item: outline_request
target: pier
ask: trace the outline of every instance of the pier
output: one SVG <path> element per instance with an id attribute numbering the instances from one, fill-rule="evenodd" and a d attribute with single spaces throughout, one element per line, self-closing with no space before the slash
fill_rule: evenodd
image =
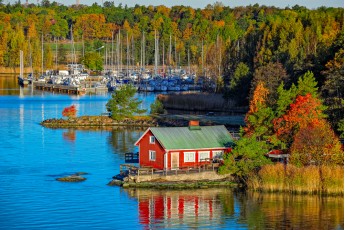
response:
<path id="1" fill-rule="evenodd" d="M 83 94 L 86 92 L 85 88 L 82 88 L 78 86 L 70 86 L 58 84 L 50 84 L 38 82 L 33 82 L 33 86 L 35 89 L 54 92 L 60 93 L 73 94 L 78 95 Z"/>

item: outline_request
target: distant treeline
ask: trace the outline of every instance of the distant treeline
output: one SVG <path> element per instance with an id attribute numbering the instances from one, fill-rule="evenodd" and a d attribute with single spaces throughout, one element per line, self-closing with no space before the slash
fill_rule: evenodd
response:
<path id="1" fill-rule="evenodd" d="M 23 5 L 19 2 L 5 5 L 0 1 L 0 66 L 13 68 L 19 66 L 19 50 L 24 50 L 25 66 L 32 66 L 35 71 L 40 72 L 43 58 L 43 69 L 50 69 L 59 64 L 66 64 L 70 62 L 78 62 L 98 56 L 107 58 L 106 63 L 117 63 L 139 65 L 142 60 L 143 47 L 145 47 L 145 64 L 154 65 L 155 30 L 159 39 L 158 43 L 160 59 L 159 64 L 163 64 L 163 52 L 165 64 L 173 67 L 191 65 L 198 76 L 203 75 L 213 79 L 217 84 L 217 90 L 223 92 L 226 97 L 235 99 L 239 106 L 248 105 L 248 100 L 258 82 L 263 80 L 274 98 L 275 90 L 282 81 L 287 87 L 297 82 L 298 77 L 309 71 L 314 73 L 319 91 L 325 100 L 326 105 L 337 106 L 338 113 L 343 110 L 343 106 L 339 109 L 339 105 L 343 105 L 343 72 L 344 8 L 321 8 L 311 10 L 297 5 L 290 8 L 281 9 L 276 7 L 255 5 L 231 8 L 217 2 L 202 9 L 196 9 L 185 6 L 139 6 L 129 7 L 121 5 L 115 6 L 114 2 L 106 1 L 102 6 L 96 3 L 90 6 L 82 5 L 65 6 L 57 3 L 43 0 L 40 5 L 31 4 Z M 68 45 L 73 37 L 76 46 Z M 42 40 L 44 51 L 42 56 Z M 143 34 L 145 39 L 143 44 Z"/>

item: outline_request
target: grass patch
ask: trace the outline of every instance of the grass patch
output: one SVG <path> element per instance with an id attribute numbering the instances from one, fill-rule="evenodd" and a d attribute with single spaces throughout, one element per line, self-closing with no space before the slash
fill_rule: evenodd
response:
<path id="1" fill-rule="evenodd" d="M 344 166 L 320 166 L 322 167 L 315 166 L 301 167 L 301 168 L 291 165 L 275 164 L 273 165 L 266 165 L 261 168 L 258 174 L 250 176 L 247 182 L 247 186 L 251 189 L 272 192 L 287 192 L 299 194 L 316 194 L 339 195 L 344 195 Z"/>

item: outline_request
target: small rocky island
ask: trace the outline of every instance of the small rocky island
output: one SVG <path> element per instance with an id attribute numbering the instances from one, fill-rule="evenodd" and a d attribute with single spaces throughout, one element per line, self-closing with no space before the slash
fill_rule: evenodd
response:
<path id="1" fill-rule="evenodd" d="M 56 179 L 57 181 L 64 182 L 81 182 L 86 180 L 86 178 L 81 175 L 85 175 L 88 173 L 81 172 L 77 172 L 77 173 L 63 177 L 60 177 Z"/>
<path id="2" fill-rule="evenodd" d="M 113 119 L 107 116 L 81 116 L 79 117 L 71 117 L 67 119 L 60 118 L 60 119 L 53 118 L 44 120 L 40 124 L 45 127 L 52 128 L 62 128 L 85 127 L 92 127 L 113 126 L 132 126 L 147 127 L 158 126 L 158 123 L 156 119 L 146 116 L 140 116 L 130 119 L 124 119 L 120 121 L 113 120 Z"/>

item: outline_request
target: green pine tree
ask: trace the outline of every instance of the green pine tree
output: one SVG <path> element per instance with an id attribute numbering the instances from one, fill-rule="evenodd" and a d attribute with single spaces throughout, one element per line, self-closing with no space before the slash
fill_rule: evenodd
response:
<path id="1" fill-rule="evenodd" d="M 134 97 L 136 90 L 132 85 L 124 85 L 117 91 L 113 94 L 112 93 L 112 98 L 110 99 L 106 105 L 107 111 L 111 113 L 111 116 L 114 120 L 119 121 L 123 120 L 126 118 L 131 118 L 136 114 L 141 114 L 146 112 L 146 110 L 140 109 L 139 110 L 139 105 L 143 102 L 138 100 L 138 98 L 134 98 Z"/>

